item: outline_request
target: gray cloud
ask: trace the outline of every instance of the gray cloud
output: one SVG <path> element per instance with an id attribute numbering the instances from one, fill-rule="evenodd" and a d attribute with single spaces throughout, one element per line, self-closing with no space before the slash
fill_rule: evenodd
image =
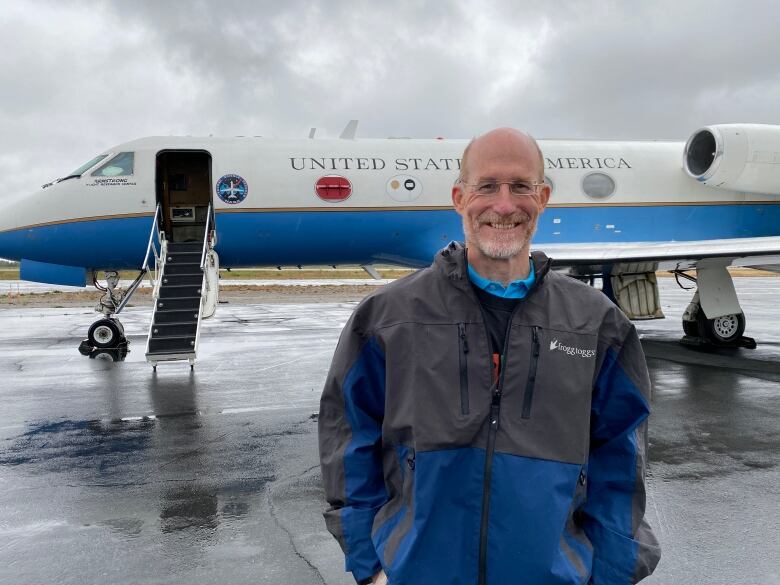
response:
<path id="1" fill-rule="evenodd" d="M 538 137 L 603 138 L 683 138 L 702 124 L 737 121 L 779 123 L 780 80 L 775 63 L 777 48 L 775 25 L 780 8 L 770 2 L 554 2 L 412 2 L 384 3 L 290 0 L 284 3 L 225 0 L 218 2 L 149 2 L 5 2 L 0 28 L 6 49 L 0 56 L 0 197 L 26 193 L 48 180 L 64 174 L 111 145 L 145 135 L 189 134 L 305 136 L 312 125 L 320 128 L 319 135 L 336 135 L 351 117 L 362 120 L 358 136 L 467 137 L 496 125 L 522 126 Z"/>

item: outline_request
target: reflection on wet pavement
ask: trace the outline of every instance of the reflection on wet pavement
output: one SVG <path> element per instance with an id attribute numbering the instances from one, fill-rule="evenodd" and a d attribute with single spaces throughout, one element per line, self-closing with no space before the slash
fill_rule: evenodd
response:
<path id="1" fill-rule="evenodd" d="M 187 366 L 160 366 L 155 374 L 143 361 L 143 346 L 149 315 L 144 308 L 129 308 L 123 320 L 131 343 L 125 361 L 87 360 L 75 351 L 79 331 L 92 321 L 90 311 L 36 309 L 0 311 L 0 398 L 5 406 L 0 425 L 0 583 L 199 583 L 348 584 L 341 553 L 324 526 L 314 418 L 322 384 L 336 340 L 354 304 L 223 305 L 201 339 L 201 355 L 193 373 Z M 660 538 L 665 554 L 656 574 L 644 583 L 670 585 L 754 583 L 780 585 L 780 574 L 773 559 L 780 558 L 780 363 L 780 336 L 772 324 L 780 321 L 780 311 L 760 283 L 745 294 L 749 334 L 759 339 L 759 349 L 706 353 L 677 345 L 680 292 L 662 290 L 668 320 L 639 324 L 655 394 L 650 433 L 648 517 Z"/>

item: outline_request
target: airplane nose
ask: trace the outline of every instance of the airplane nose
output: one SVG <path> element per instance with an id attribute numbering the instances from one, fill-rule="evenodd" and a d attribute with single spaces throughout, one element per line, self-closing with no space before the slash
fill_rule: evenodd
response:
<path id="1" fill-rule="evenodd" d="M 21 230 L 17 229 L 16 215 L 13 204 L 10 204 L 6 201 L 0 200 L 0 258 L 17 261 L 21 260 L 22 246 L 22 237 Z"/>

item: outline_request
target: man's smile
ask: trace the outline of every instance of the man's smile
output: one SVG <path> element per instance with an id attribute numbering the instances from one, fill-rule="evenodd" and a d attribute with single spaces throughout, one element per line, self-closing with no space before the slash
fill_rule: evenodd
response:
<path id="1" fill-rule="evenodd" d="M 509 231 L 528 224 L 532 218 L 526 213 L 521 212 L 509 214 L 505 216 L 501 216 L 492 212 L 487 212 L 477 219 L 478 228 L 487 227 L 499 231 Z"/>
<path id="2" fill-rule="evenodd" d="M 515 228 L 522 224 L 518 222 L 518 223 L 513 222 L 509 223 L 500 223 L 490 222 L 481 225 L 486 225 L 494 229 L 502 230 L 506 230 Z"/>

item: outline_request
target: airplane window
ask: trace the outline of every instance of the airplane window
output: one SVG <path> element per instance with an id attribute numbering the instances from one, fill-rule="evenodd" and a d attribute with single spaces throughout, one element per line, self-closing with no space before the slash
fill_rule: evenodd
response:
<path id="1" fill-rule="evenodd" d="M 103 154 L 95 157 L 66 176 L 72 177 L 73 176 L 79 176 L 92 167 L 107 157 L 109 155 Z"/>
<path id="2" fill-rule="evenodd" d="M 582 181 L 582 188 L 585 194 L 590 197 L 600 199 L 606 198 L 612 195 L 615 191 L 616 185 L 614 180 L 607 174 L 599 172 L 594 172 L 586 175 Z"/>
<path id="3" fill-rule="evenodd" d="M 118 154 L 91 174 L 94 176 L 108 176 L 133 175 L 134 167 L 134 152 L 123 152 Z"/>

